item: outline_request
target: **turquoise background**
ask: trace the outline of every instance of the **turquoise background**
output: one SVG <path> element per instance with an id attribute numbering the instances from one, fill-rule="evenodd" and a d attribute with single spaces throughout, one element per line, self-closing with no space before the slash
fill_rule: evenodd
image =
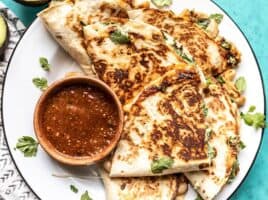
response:
<path id="1" fill-rule="evenodd" d="M 260 65 L 265 85 L 266 94 L 268 94 L 268 24 L 268 0 L 258 0 L 254 1 L 250 0 L 215 0 L 215 2 L 221 6 L 234 20 L 237 23 L 248 39 L 255 52 Z M 268 199 L 268 158 L 267 160 L 268 152 L 268 131 L 266 128 L 261 148 L 256 161 L 251 171 L 242 185 L 233 196 L 231 200 L 257 200 Z M 34 20 L 36 13 L 44 7 L 33 8 L 20 5 L 11 0 L 0 0 L 10 7 L 21 20 L 27 26 Z M 248 84 L 254 84 L 253 82 Z"/>

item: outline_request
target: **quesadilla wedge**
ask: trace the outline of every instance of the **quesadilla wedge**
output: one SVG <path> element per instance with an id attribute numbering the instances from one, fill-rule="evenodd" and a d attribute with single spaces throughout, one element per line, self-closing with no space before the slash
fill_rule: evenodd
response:
<path id="1" fill-rule="evenodd" d="M 231 100 L 222 87 L 216 80 L 212 79 L 208 87 L 205 91 L 205 100 L 207 111 L 207 119 L 209 126 L 206 132 L 206 135 L 209 147 L 208 148 L 208 154 L 212 160 L 212 166 L 206 171 L 193 172 L 185 173 L 185 175 L 204 200 L 211 200 L 216 196 L 231 178 L 237 174 L 239 169 L 238 164 L 237 157 L 239 150 L 240 137 L 239 133 L 240 125 L 240 116 L 236 104 L 231 102 Z"/>
<path id="2" fill-rule="evenodd" d="M 146 9 L 132 10 L 128 11 L 129 18 L 135 20 L 139 20 L 157 27 L 162 31 L 172 36 L 175 40 L 181 44 L 183 48 L 187 50 L 192 56 L 195 62 L 203 71 L 207 75 L 216 75 L 221 73 L 227 69 L 235 67 L 239 63 L 240 59 L 240 54 L 235 47 L 230 48 L 226 49 L 221 46 L 207 35 L 197 24 L 187 20 L 174 14 L 173 12 L 169 11 L 154 9 Z"/>
<path id="3" fill-rule="evenodd" d="M 86 51 L 82 45 L 83 40 L 81 36 L 70 27 L 66 23 L 67 17 L 73 8 L 71 3 L 63 2 L 59 2 L 61 3 L 53 4 L 48 8 L 44 10 L 38 14 L 39 17 L 42 21 L 45 26 L 55 39 L 75 61 L 81 65 L 85 73 L 92 75 L 93 73 L 91 69 L 91 64 L 90 59 Z"/>
<path id="4" fill-rule="evenodd" d="M 63 48 L 81 67 L 86 74 L 91 75 L 95 75 L 92 70 L 91 65 L 91 60 L 87 53 L 85 48 L 83 44 L 84 43 L 83 32 L 83 26 L 89 23 L 103 19 L 114 15 L 119 16 L 127 16 L 126 11 L 125 11 L 129 6 L 122 1 L 118 0 L 67 0 L 63 1 L 57 2 L 52 2 L 49 7 L 40 12 L 38 16 L 41 20 L 47 29 L 51 34 L 54 38 Z M 121 12 L 121 8 L 124 8 L 124 12 Z M 87 21 L 90 17 L 91 21 Z"/>
<path id="5" fill-rule="evenodd" d="M 200 76 L 195 67 L 184 65 L 166 73 L 165 75 L 146 86 L 136 99 L 127 113 L 123 133 L 112 160 L 112 164 L 110 176 L 115 177 L 157 176 L 167 174 L 189 171 L 193 171 L 206 169 L 209 165 L 210 161 L 207 154 L 207 146 L 205 142 L 205 132 L 206 126 L 203 97 L 202 96 L 202 84 Z"/>
<path id="6" fill-rule="evenodd" d="M 131 19 L 140 20 L 160 28 L 163 33 L 168 44 L 171 45 L 186 63 L 196 64 L 204 72 L 206 76 L 214 76 L 220 78 L 234 72 L 233 68 L 239 64 L 241 56 L 235 45 L 218 35 L 218 24 L 215 19 L 218 14 L 211 15 L 211 16 L 193 11 L 187 10 L 184 11 L 178 16 L 169 11 L 150 9 L 146 9 L 132 10 L 128 11 L 128 14 Z M 239 92 L 234 85 L 231 79 L 226 78 L 224 82 L 224 87 L 232 99 L 232 100 L 236 102 L 239 107 L 243 105 L 245 101 L 245 99 Z M 205 32 L 197 23 L 201 20 L 207 20 L 208 22 Z"/>
<path id="7" fill-rule="evenodd" d="M 109 18 L 109 19 L 84 26 L 84 41 L 87 52 L 91 59 L 92 67 L 99 78 L 111 87 L 119 97 L 124 106 L 126 111 L 127 107 L 142 90 L 145 85 L 166 73 L 168 71 L 173 69 L 175 65 L 178 65 L 183 62 L 174 50 L 170 46 L 166 44 L 163 35 L 159 29 L 146 23 L 120 18 Z"/>
<path id="8" fill-rule="evenodd" d="M 180 174 L 163 176 L 159 177 L 150 177 L 128 178 L 110 178 L 108 173 L 104 168 L 99 170 L 103 181 L 106 193 L 106 200 L 138 200 L 142 199 L 151 200 L 184 200 L 184 194 L 187 190 L 187 184 L 186 180 L 184 176 Z"/>

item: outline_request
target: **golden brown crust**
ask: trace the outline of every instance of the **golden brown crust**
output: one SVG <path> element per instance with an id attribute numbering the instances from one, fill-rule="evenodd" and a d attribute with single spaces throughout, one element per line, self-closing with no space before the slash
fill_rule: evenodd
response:
<path id="1" fill-rule="evenodd" d="M 197 19 L 196 13 L 188 11 L 188 12 L 195 16 L 186 17 L 183 13 L 184 18 L 176 15 L 172 12 L 168 11 L 153 9 L 143 9 L 138 11 L 129 11 L 130 18 L 135 19 L 140 19 L 145 22 L 155 26 L 166 32 L 170 35 L 177 41 L 185 48 L 186 48 L 193 57 L 196 63 L 203 71 L 207 75 L 216 75 L 221 73 L 227 69 L 235 67 L 240 61 L 240 54 L 234 46 L 234 45 L 227 49 L 223 48 L 221 45 L 223 38 L 218 38 L 216 39 L 209 37 L 209 35 L 195 23 Z"/>

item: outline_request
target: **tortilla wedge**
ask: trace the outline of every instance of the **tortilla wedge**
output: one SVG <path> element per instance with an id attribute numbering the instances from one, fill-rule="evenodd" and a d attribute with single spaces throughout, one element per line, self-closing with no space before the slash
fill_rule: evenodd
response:
<path id="1" fill-rule="evenodd" d="M 161 175 L 189 171 L 203 170 L 209 167 L 210 160 L 207 155 L 207 147 L 205 143 L 205 133 L 206 127 L 205 114 L 203 109 L 204 105 L 202 94 L 202 84 L 200 76 L 195 67 L 191 66 L 183 65 L 172 71 L 167 72 L 165 75 L 146 86 L 132 105 L 126 117 L 124 130 L 120 141 L 113 157 L 110 177 L 117 177 L 160 176 Z"/>
<path id="2" fill-rule="evenodd" d="M 212 159 L 212 166 L 206 171 L 204 171 L 185 173 L 185 175 L 204 200 L 211 200 L 217 195 L 230 179 L 231 174 L 233 176 L 237 174 L 239 170 L 237 163 L 237 157 L 239 150 L 239 146 L 240 138 L 239 134 L 240 124 L 240 117 L 236 103 L 232 103 L 229 97 L 219 83 L 215 80 L 211 80 L 211 84 L 208 86 L 205 100 L 208 111 L 207 118 L 209 125 L 207 132 L 207 138 L 209 146 L 209 154 Z"/>
<path id="3" fill-rule="evenodd" d="M 107 200 L 138 200 L 142 199 L 151 200 L 184 200 L 184 195 L 180 193 L 181 191 L 187 189 L 187 183 L 185 178 L 182 174 L 164 176 L 160 177 L 126 178 L 110 178 L 109 173 L 102 169 L 101 168 L 100 172 L 105 188 Z"/>

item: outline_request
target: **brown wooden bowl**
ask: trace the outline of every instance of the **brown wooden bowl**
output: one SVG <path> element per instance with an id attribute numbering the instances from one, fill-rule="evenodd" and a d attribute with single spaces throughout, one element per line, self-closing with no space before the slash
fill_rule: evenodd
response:
<path id="1" fill-rule="evenodd" d="M 36 136 L 40 144 L 47 153 L 53 158 L 62 163 L 70 165 L 90 165 L 102 160 L 105 157 L 114 149 L 118 142 L 120 138 L 123 127 L 123 112 L 121 104 L 118 98 L 115 94 L 106 84 L 99 80 L 85 76 L 77 76 L 73 77 L 65 78 L 55 82 L 46 89 L 41 96 L 38 101 L 35 108 L 34 115 L 34 128 Z M 62 153 L 55 148 L 48 140 L 45 135 L 41 122 L 41 115 L 43 114 L 44 106 L 47 100 L 54 94 L 62 88 L 68 86 L 75 85 L 86 84 L 100 88 L 100 90 L 111 96 L 114 101 L 114 103 L 118 110 L 119 116 L 119 120 L 115 135 L 113 139 L 110 144 L 105 147 L 103 151 L 99 153 L 97 153 L 93 156 L 73 156 Z"/>

